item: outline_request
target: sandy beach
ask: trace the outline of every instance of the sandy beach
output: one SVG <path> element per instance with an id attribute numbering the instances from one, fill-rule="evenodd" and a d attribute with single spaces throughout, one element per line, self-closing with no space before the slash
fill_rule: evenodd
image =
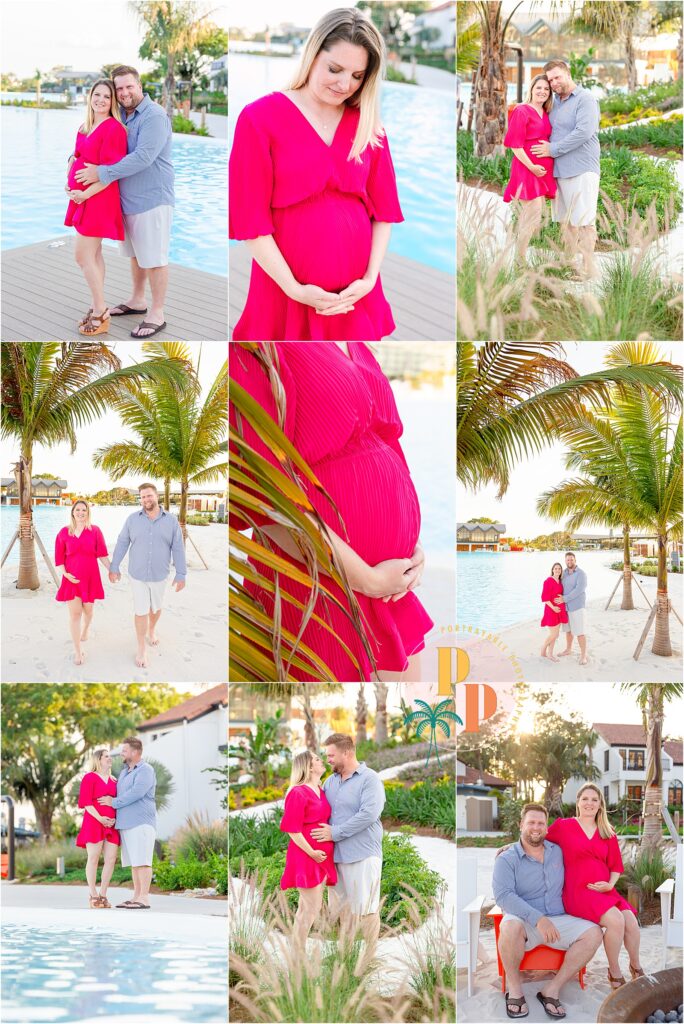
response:
<path id="1" fill-rule="evenodd" d="M 91 634 L 84 646 L 87 658 L 82 666 L 74 665 L 66 605 L 55 600 L 56 586 L 41 556 L 37 553 L 40 590 L 16 590 L 17 565 L 7 564 L 2 571 L 2 682 L 96 682 L 163 681 L 168 682 L 225 681 L 227 677 L 227 532 L 225 525 L 213 524 L 208 526 L 187 528 L 210 568 L 206 571 L 191 544 L 187 545 L 188 574 L 185 589 L 178 594 L 168 585 L 157 631 L 160 641 L 157 647 L 148 647 L 148 667 L 143 669 L 136 667 L 133 604 L 127 573 L 128 558 L 122 562 L 122 579 L 114 586 L 101 571 L 106 600 L 96 602 Z"/>
<path id="2" fill-rule="evenodd" d="M 666 658 L 651 653 L 655 628 L 653 624 L 637 661 L 632 658 L 650 610 L 638 587 L 633 583 L 634 611 L 620 610 L 621 586 L 606 611 L 608 595 L 588 601 L 586 613 L 588 665 L 580 666 L 578 643 L 574 642 L 573 654 L 555 663 L 539 655 L 545 632 L 540 626 L 540 617 L 523 622 L 500 632 L 498 636 L 518 661 L 525 681 L 555 682 L 602 681 L 668 682 L 682 680 L 682 628 L 673 613 L 670 618 L 670 632 L 673 656 Z M 668 580 L 670 598 L 678 614 L 682 616 L 681 577 L 670 573 Z M 650 602 L 656 598 L 656 578 L 638 577 Z M 564 650 L 566 641 L 561 632 L 555 648 L 556 654 Z M 509 679 L 491 679 L 503 682 Z"/>

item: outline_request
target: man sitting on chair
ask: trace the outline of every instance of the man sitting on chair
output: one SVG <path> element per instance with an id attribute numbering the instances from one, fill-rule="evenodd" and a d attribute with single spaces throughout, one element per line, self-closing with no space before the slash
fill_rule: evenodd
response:
<path id="1" fill-rule="evenodd" d="M 562 851 L 558 845 L 546 841 L 548 815 L 544 805 L 529 802 L 523 807 L 520 825 L 520 840 L 498 855 L 495 861 L 493 876 L 493 895 L 504 914 L 500 927 L 499 954 L 505 970 L 509 988 L 505 995 L 507 1016 L 513 1019 L 527 1017 L 529 1013 L 522 987 L 519 967 L 524 954 L 540 944 L 567 951 L 562 966 L 536 995 L 549 1018 L 562 1019 L 567 1015 L 559 999 L 561 987 L 590 961 L 603 939 L 602 928 L 591 922 L 565 913 L 561 896 L 564 883 L 564 868 Z"/>

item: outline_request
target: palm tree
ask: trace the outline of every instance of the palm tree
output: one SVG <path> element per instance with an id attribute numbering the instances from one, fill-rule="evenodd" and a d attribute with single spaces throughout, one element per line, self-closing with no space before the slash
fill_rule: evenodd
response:
<path id="1" fill-rule="evenodd" d="M 438 728 L 448 739 L 452 735 L 448 722 L 452 721 L 462 725 L 462 721 L 455 711 L 449 710 L 449 705 L 453 704 L 453 698 L 450 697 L 434 705 L 430 705 L 421 699 L 417 699 L 413 702 L 421 707 L 417 710 L 409 713 L 404 720 L 408 723 L 418 722 L 415 733 L 421 738 L 424 731 L 429 728 L 430 732 L 429 746 L 426 759 L 426 767 L 429 761 L 433 748 L 436 755 L 438 765 L 442 767 L 436 738 Z"/>
<path id="2" fill-rule="evenodd" d="M 571 26 L 579 29 L 588 28 L 594 34 L 607 39 L 621 38 L 627 75 L 627 86 L 629 93 L 637 89 L 637 74 L 634 41 L 635 28 L 643 14 L 644 6 L 639 0 L 612 0 L 608 3 L 603 0 L 584 0 L 577 12 L 573 12 Z"/>
<path id="3" fill-rule="evenodd" d="M 20 454 L 15 470 L 20 504 L 19 528 L 20 560 L 17 588 L 34 590 L 40 587 L 35 555 L 31 484 L 34 444 L 50 447 L 65 441 L 71 444 L 72 453 L 76 448 L 79 431 L 118 401 L 125 383 L 180 378 L 183 368 L 174 360 L 153 358 L 125 368 L 108 345 L 94 342 L 4 342 L 1 349 L 2 407 L 2 436 L 18 438 Z"/>
<path id="4" fill-rule="evenodd" d="M 682 388 L 681 369 L 668 365 L 612 365 L 607 369 L 579 376 L 565 360 L 563 346 L 556 342 L 488 342 L 478 345 L 466 342 L 457 344 L 457 475 L 463 485 L 474 490 L 491 481 L 499 486 L 499 498 L 507 491 L 511 467 L 520 459 L 538 451 L 556 439 L 560 428 L 575 416 L 580 403 L 587 402 L 599 410 L 608 408 L 615 394 L 620 394 L 637 383 L 651 389 L 653 394 L 670 395 L 681 402 Z"/>
<path id="5" fill-rule="evenodd" d="M 388 688 L 387 684 L 380 682 L 375 682 L 374 686 L 376 701 L 375 730 L 375 742 L 380 746 L 387 742 L 388 738 L 388 723 L 387 702 Z"/>
<path id="6" fill-rule="evenodd" d="M 202 403 L 199 383 L 200 353 L 196 370 L 192 369 L 191 350 L 186 344 L 171 342 L 148 342 L 143 344 L 143 351 L 158 358 L 181 361 L 189 371 L 181 380 L 135 383 L 121 395 L 115 406 L 125 425 L 137 433 L 137 440 L 118 441 L 97 450 L 93 457 L 94 464 L 106 470 L 115 481 L 130 473 L 163 477 L 165 485 L 165 501 L 168 507 L 170 480 L 178 480 L 180 484 L 179 523 L 186 539 L 187 504 L 190 485 L 200 486 L 226 477 L 227 461 L 213 461 L 224 453 L 228 412 L 228 371 L 227 360 L 222 366 Z"/>
<path id="7" fill-rule="evenodd" d="M 362 742 L 367 742 L 367 728 L 368 706 L 365 696 L 364 683 L 360 682 L 355 712 L 356 732 L 355 740 L 357 745 Z"/>
<path id="8" fill-rule="evenodd" d="M 505 60 L 505 45 L 506 33 L 513 17 L 521 3 L 517 3 L 504 20 L 504 3 L 490 0 L 476 0 L 472 5 L 478 15 L 480 23 L 481 49 L 475 87 L 475 109 L 476 153 L 478 157 L 494 156 L 503 152 L 503 139 L 506 131 L 507 113 L 507 84 Z"/>
<path id="9" fill-rule="evenodd" d="M 470 20 L 471 10 L 471 4 L 465 0 L 457 0 L 457 8 L 456 17 L 458 28 L 456 39 L 456 73 L 460 75 L 477 70 L 480 58 L 481 34 L 479 19 Z M 465 23 L 466 28 L 461 27 Z"/>
<path id="10" fill-rule="evenodd" d="M 570 778 L 579 777 L 591 782 L 601 775 L 586 752 L 586 748 L 595 745 L 597 737 L 591 730 L 583 731 L 572 742 L 564 732 L 558 732 L 541 730 L 532 746 L 533 767 L 531 769 L 535 778 L 543 782 L 545 787 L 543 801 L 550 813 L 562 814 L 562 795 L 565 785 Z"/>
<path id="11" fill-rule="evenodd" d="M 646 783 L 643 808 L 644 828 L 640 844 L 642 849 L 657 846 L 661 839 L 662 769 L 662 754 L 664 711 L 666 702 L 681 697 L 684 691 L 684 684 L 678 682 L 665 684 L 645 683 L 621 683 L 621 690 L 632 692 L 641 711 L 644 729 L 647 738 L 646 769 Z"/>

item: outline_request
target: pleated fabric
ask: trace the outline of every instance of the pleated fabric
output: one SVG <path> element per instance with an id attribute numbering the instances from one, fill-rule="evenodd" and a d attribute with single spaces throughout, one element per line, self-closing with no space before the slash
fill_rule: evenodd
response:
<path id="1" fill-rule="evenodd" d="M 392 223 L 403 221 L 389 146 L 385 137 L 380 147 L 366 147 L 359 162 L 347 159 L 356 131 L 360 111 L 346 106 L 332 143 L 328 147 L 292 100 L 278 91 L 245 106 L 237 121 L 229 168 L 229 196 L 230 238 L 244 240 L 272 234 L 295 278 L 302 284 L 313 284 L 337 293 L 365 274 L 370 256 L 373 220 Z M 313 308 L 289 299 L 278 285 L 253 261 L 247 303 L 233 333 L 233 340 L 378 340 L 394 331 L 394 321 L 379 278 L 371 292 L 357 302 L 352 312 L 331 317 L 318 315 Z"/>
<path id="2" fill-rule="evenodd" d="M 367 345 L 360 343 L 350 344 L 351 358 L 333 343 L 276 344 L 280 375 L 287 402 L 283 430 L 314 471 L 335 504 L 342 521 L 314 487 L 302 480 L 304 490 L 324 521 L 372 567 L 385 559 L 411 557 L 419 540 L 421 516 L 417 495 L 399 441 L 403 429 L 389 383 Z M 378 670 L 405 671 L 409 656 L 423 649 L 425 635 L 434 625 L 413 591 L 400 600 L 388 603 L 356 593 Z M 348 646 L 361 665 L 361 673 L 336 641 L 322 626 L 309 621 L 302 638 L 333 670 L 337 681 L 370 681 L 372 666 L 347 616 L 320 596 L 314 610 Z M 231 346 L 230 374 L 277 421 L 276 408 L 269 380 L 255 356 L 237 346 Z M 283 625 L 296 635 L 301 625 L 301 612 L 286 601 L 282 602 Z M 271 464 L 278 465 L 277 460 L 246 423 L 241 424 L 245 437 Z M 280 578 L 281 587 L 305 604 L 308 592 L 302 585 Z M 273 615 L 273 601 L 268 591 L 249 585 L 269 616 Z M 348 604 L 341 589 L 326 578 L 325 582 L 348 610 Z M 293 670 L 294 679 L 316 682 L 316 677 Z M 258 570 L 272 580 L 271 570 L 259 563 Z M 243 530 L 248 524 L 236 518 L 231 524 Z M 281 550 L 277 552 L 293 564 L 298 564 Z M 254 520 L 261 526 L 269 520 Z"/>

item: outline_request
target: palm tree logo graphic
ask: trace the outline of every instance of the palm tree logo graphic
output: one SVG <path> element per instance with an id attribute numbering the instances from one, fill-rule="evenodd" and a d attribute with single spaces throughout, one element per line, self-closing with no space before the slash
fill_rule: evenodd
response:
<path id="1" fill-rule="evenodd" d="M 423 700 L 417 699 L 413 702 L 421 709 L 405 713 L 404 720 L 406 725 L 418 722 L 416 733 L 420 738 L 427 729 L 430 729 L 429 745 L 425 765 L 427 768 L 433 749 L 436 756 L 438 765 L 442 768 L 437 743 L 437 732 L 439 728 L 448 739 L 451 735 L 449 721 L 454 721 L 462 726 L 462 720 L 455 712 L 448 707 L 454 703 L 452 696 L 434 705 L 429 704 Z"/>

